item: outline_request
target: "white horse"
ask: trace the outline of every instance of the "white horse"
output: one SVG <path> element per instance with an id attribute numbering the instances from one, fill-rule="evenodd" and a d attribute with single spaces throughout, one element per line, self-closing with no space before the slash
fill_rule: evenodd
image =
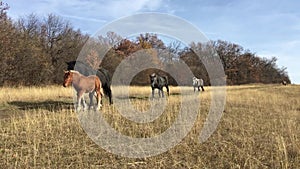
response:
<path id="1" fill-rule="evenodd" d="M 200 86 L 203 92 L 204 91 L 204 87 L 202 86 L 204 86 L 204 82 L 203 79 L 199 79 L 195 77 L 193 77 L 193 82 L 194 91 L 195 93 L 197 87 L 199 92 L 200 90 Z"/>

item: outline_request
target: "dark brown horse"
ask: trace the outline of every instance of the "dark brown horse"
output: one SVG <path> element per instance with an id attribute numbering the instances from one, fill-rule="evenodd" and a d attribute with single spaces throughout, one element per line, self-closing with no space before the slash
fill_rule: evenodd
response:
<path id="1" fill-rule="evenodd" d="M 89 107 L 90 109 L 93 104 L 93 97 L 96 92 L 97 106 L 97 110 L 99 110 L 102 105 L 102 95 L 103 97 L 102 85 L 100 79 L 95 75 L 85 76 L 81 74 L 77 71 L 70 70 L 64 72 L 64 81 L 63 86 L 66 87 L 68 86 L 72 83 L 77 93 L 77 110 L 80 110 L 80 103 L 82 103 L 85 110 L 86 106 L 83 95 L 85 93 L 89 93 L 90 103 Z"/>
<path id="2" fill-rule="evenodd" d="M 151 84 L 152 92 L 152 98 L 154 98 L 154 91 L 156 87 L 159 91 L 158 90 L 159 98 L 161 93 L 163 98 L 164 96 L 163 87 L 166 87 L 168 96 L 169 96 L 169 93 L 168 80 L 167 76 L 161 76 L 155 73 L 154 73 L 150 75 L 149 74 Z"/>

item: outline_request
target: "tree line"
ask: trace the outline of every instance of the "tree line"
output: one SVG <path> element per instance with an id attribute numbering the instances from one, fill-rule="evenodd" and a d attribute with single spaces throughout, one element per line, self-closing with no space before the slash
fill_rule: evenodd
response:
<path id="1" fill-rule="evenodd" d="M 108 70 L 112 76 L 123 60 L 139 57 L 139 52 L 143 50 L 143 55 L 147 55 L 158 68 L 151 68 L 140 71 L 132 80 L 130 84 L 137 85 L 144 85 L 149 84 L 149 76 L 153 71 L 169 76 L 170 84 L 177 85 L 176 80 L 169 74 L 161 70 L 167 67 L 168 69 L 178 69 L 179 64 L 186 63 L 195 76 L 204 80 L 205 84 L 209 84 L 210 80 L 203 62 L 210 55 L 216 52 L 220 58 L 226 75 L 227 84 L 231 85 L 253 83 L 279 83 L 284 80 L 291 83 L 285 67 L 279 68 L 276 64 L 276 57 L 269 59 L 260 57 L 248 50 L 243 49 L 240 45 L 221 40 L 205 43 L 193 42 L 187 46 L 175 40 L 167 45 L 158 35 L 149 33 L 141 34 L 132 38 L 124 38 L 120 36 L 115 32 L 109 32 L 104 36 L 92 37 L 77 30 L 67 21 L 56 15 L 50 14 L 45 17 L 41 18 L 33 14 L 28 15 L 20 18 L 16 21 L 12 20 L 7 14 L 10 6 L 0 1 L 0 86 L 11 85 L 15 86 L 20 85 L 38 85 L 61 84 L 63 80 L 63 72 L 66 68 L 65 62 L 76 60 L 82 50 L 89 50 L 83 61 L 96 69 L 100 66 Z M 136 66 L 128 64 L 124 66 L 124 71 L 133 69 Z M 187 78 L 184 73 L 175 75 L 180 78 Z M 88 43 L 89 49 L 82 48 Z M 98 57 L 104 54 L 103 58 Z"/>

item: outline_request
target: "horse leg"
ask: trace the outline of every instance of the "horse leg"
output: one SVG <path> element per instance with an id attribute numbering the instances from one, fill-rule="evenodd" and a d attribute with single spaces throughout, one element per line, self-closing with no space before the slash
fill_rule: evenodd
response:
<path id="1" fill-rule="evenodd" d="M 109 99 L 110 106 L 112 104 L 113 104 L 112 96 L 112 92 L 110 87 L 109 82 L 103 82 L 102 88 L 105 92 L 105 94 Z"/>
<path id="2" fill-rule="evenodd" d="M 112 104 L 113 104 L 112 97 L 112 93 L 110 87 L 108 91 L 109 103 Z M 103 93 L 103 92 L 102 91 L 102 93 Z"/>
<path id="3" fill-rule="evenodd" d="M 79 111 L 80 111 L 81 105 L 81 99 L 78 95 L 77 97 L 77 103 L 76 110 Z"/>
<path id="4" fill-rule="evenodd" d="M 154 98 L 154 88 L 152 88 L 152 98 Z"/>
<path id="5" fill-rule="evenodd" d="M 100 88 L 100 104 L 102 107 L 103 102 L 102 104 L 102 99 L 104 95 L 103 88 Z M 112 105 L 112 102 L 111 103 Z"/>
<path id="6" fill-rule="evenodd" d="M 198 86 L 198 91 L 200 91 L 200 86 Z"/>
<path id="7" fill-rule="evenodd" d="M 83 109 L 86 110 L 87 109 L 87 105 L 84 97 L 84 92 L 81 97 L 81 104 L 83 105 Z"/>
<path id="8" fill-rule="evenodd" d="M 202 85 L 201 87 L 202 91 L 204 91 L 204 87 Z"/>
<path id="9" fill-rule="evenodd" d="M 158 88 L 158 93 L 160 99 L 161 96 L 161 90 L 162 89 Z"/>
<path id="10" fill-rule="evenodd" d="M 82 99 L 83 92 L 79 91 L 78 93 L 77 91 L 77 108 L 76 108 L 78 112 L 80 109 L 82 101 L 84 102 L 84 99 Z"/>
<path id="11" fill-rule="evenodd" d="M 103 88 L 100 88 L 100 96 L 99 94 L 100 98 L 99 96 L 100 102 L 100 107 L 102 107 L 102 99 L 104 95 Z"/>
<path id="12" fill-rule="evenodd" d="M 167 90 L 167 94 L 169 97 L 169 89 L 168 85 L 165 86 Z"/>
<path id="13" fill-rule="evenodd" d="M 90 100 L 89 109 L 91 109 L 92 108 L 94 104 L 93 103 L 93 97 L 95 92 L 90 92 L 89 95 Z"/>
<path id="14" fill-rule="evenodd" d="M 164 97 L 164 95 L 163 88 L 161 88 L 162 97 Z"/>
<path id="15" fill-rule="evenodd" d="M 96 90 L 97 104 L 97 110 L 101 110 L 100 109 L 102 106 L 102 99 L 103 93 L 101 89 L 102 88 Z"/>

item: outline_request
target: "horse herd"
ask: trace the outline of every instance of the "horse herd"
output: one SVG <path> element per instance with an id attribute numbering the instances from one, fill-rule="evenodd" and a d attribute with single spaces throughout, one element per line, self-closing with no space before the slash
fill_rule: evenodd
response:
<path id="1" fill-rule="evenodd" d="M 66 87 L 72 84 L 77 94 L 77 110 L 81 109 L 81 103 L 84 109 L 88 108 L 91 109 L 93 105 L 93 97 L 96 96 L 97 104 L 96 109 L 99 110 L 102 106 L 102 98 L 105 94 L 109 99 L 109 103 L 113 105 L 112 96 L 111 83 L 111 79 L 107 70 L 101 68 L 95 71 L 89 66 L 82 62 L 78 61 L 72 61 L 70 62 L 66 62 L 68 66 L 66 71 L 64 71 L 64 79 L 63 86 Z M 167 76 L 161 76 L 153 72 L 150 76 L 150 83 L 152 90 L 152 98 L 154 98 L 154 90 L 158 88 L 159 97 L 164 97 L 163 87 L 167 88 L 167 93 L 169 97 L 169 87 L 168 80 Z M 203 80 L 193 77 L 192 82 L 194 89 L 195 93 L 196 89 L 204 91 L 204 84 Z M 86 103 L 83 96 L 85 93 L 89 93 L 89 97 L 90 101 L 89 107 L 87 107 Z M 75 64 L 76 66 L 76 72 L 75 69 Z"/>

